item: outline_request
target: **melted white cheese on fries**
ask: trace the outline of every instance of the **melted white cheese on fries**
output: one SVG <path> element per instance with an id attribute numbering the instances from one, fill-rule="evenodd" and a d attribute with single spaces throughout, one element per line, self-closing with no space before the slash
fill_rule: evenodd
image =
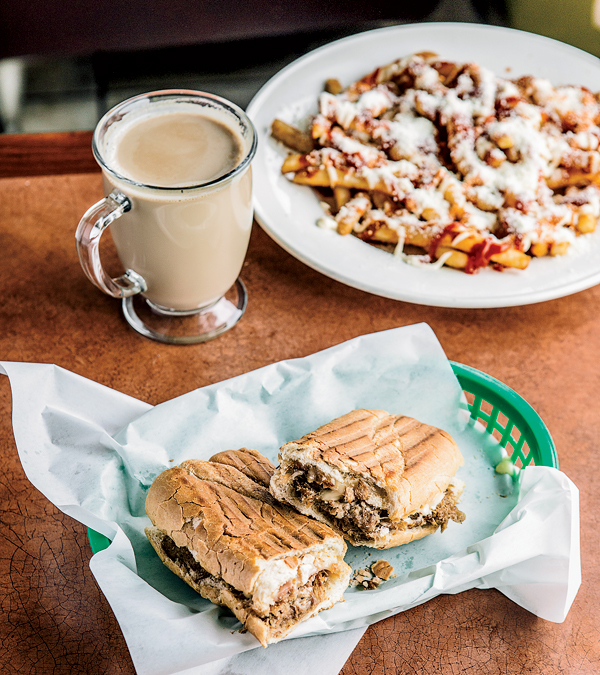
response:
<path id="1" fill-rule="evenodd" d="M 294 182 L 330 191 L 326 198 L 329 211 L 320 225 L 335 226 L 339 234 L 352 234 L 368 242 L 383 245 L 410 262 L 404 248 L 409 244 L 425 250 L 414 262 L 447 265 L 473 273 L 484 266 L 525 268 L 532 257 L 564 254 L 578 235 L 593 232 L 600 214 L 600 107 L 597 97 L 583 86 L 554 86 L 544 79 L 527 76 L 511 82 L 474 63 L 461 64 L 444 61 L 432 53 L 415 54 L 378 69 L 336 94 L 324 92 L 319 98 L 319 111 L 309 124 L 314 150 L 287 156 L 282 169 Z M 285 133 L 273 134 L 286 143 Z"/>

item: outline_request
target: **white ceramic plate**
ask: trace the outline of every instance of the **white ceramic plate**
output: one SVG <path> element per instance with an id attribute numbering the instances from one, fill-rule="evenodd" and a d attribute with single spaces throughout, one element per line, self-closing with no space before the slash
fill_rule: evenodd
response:
<path id="1" fill-rule="evenodd" d="M 293 184 L 280 174 L 281 162 L 287 151 L 269 137 L 271 121 L 277 116 L 289 122 L 298 122 L 316 111 L 316 101 L 326 79 L 333 76 L 346 85 L 377 67 L 417 51 L 435 51 L 448 60 L 474 61 L 510 78 L 531 74 L 549 79 L 555 84 L 583 84 L 595 92 L 600 90 L 600 60 L 584 52 L 554 40 L 502 27 L 454 23 L 430 23 L 398 26 L 365 32 L 332 43 L 308 54 L 286 67 L 264 85 L 251 102 L 248 112 L 258 131 L 259 147 L 253 166 L 256 218 L 268 234 L 287 251 L 303 262 L 326 275 L 351 286 L 382 296 L 424 305 L 469 308 L 518 306 L 566 296 L 600 283 L 600 232 L 580 239 L 568 256 L 533 260 L 526 271 L 507 270 L 501 273 L 486 268 L 474 276 L 447 268 L 437 270 L 416 268 L 353 237 L 344 237 L 318 227 L 315 223 L 323 212 L 311 188 Z"/>

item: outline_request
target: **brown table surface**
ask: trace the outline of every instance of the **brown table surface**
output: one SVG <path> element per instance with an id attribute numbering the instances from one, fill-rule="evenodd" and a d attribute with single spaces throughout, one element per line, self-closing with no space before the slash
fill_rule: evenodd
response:
<path id="1" fill-rule="evenodd" d="M 74 230 L 87 207 L 101 197 L 101 182 L 89 149 L 90 133 L 0 137 L 0 356 L 2 360 L 53 363 L 154 405 L 189 391 L 285 359 L 304 356 L 363 334 L 425 321 L 431 325 L 449 358 L 489 373 L 517 391 L 538 411 L 555 439 L 561 468 L 575 483 L 581 492 L 583 584 L 565 622 L 557 625 L 533 616 L 496 591 L 471 590 L 454 596 L 443 596 L 370 627 L 341 672 L 345 675 L 406 673 L 413 674 L 598 674 L 600 670 L 600 459 L 598 431 L 600 423 L 600 286 L 565 298 L 518 308 L 479 310 L 429 308 L 381 298 L 344 286 L 307 267 L 282 250 L 255 224 L 243 276 L 249 292 L 248 312 L 234 329 L 209 344 L 182 347 L 166 346 L 138 336 L 125 324 L 119 303 L 94 288 L 82 274 L 75 249 Z M 0 454 L 0 674 L 132 674 L 134 670 L 120 628 L 87 566 L 91 555 L 85 528 L 53 507 L 26 479 L 18 458 L 11 427 L 11 396 L 8 378 L 0 377 Z M 104 254 L 111 264 L 117 262 L 109 245 Z"/>

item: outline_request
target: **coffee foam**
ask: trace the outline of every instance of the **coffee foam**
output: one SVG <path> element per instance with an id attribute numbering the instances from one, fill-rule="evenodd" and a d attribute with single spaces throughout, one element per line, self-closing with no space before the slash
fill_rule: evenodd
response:
<path id="1" fill-rule="evenodd" d="M 225 111 L 202 105 L 186 102 L 159 101 L 130 112 L 121 120 L 110 126 L 103 140 L 103 159 L 112 171 L 129 181 L 160 188 L 164 198 L 163 188 L 191 188 L 209 183 L 228 173 L 241 163 L 249 149 L 248 142 L 241 133 L 237 119 Z M 165 156 L 151 150 L 147 157 L 147 171 L 143 166 L 144 159 L 138 146 L 124 149 L 131 156 L 123 158 L 123 146 L 129 142 L 137 143 L 139 139 L 130 140 L 137 135 L 153 134 L 152 126 L 157 126 L 162 134 Z M 207 127 L 208 145 L 203 147 L 202 128 L 187 130 L 194 135 L 189 139 L 178 137 L 173 128 L 184 126 L 195 118 L 200 118 L 200 122 Z M 192 180 L 160 180 L 160 174 L 169 173 L 164 163 L 173 162 L 175 169 L 173 175 L 181 177 L 187 169 L 180 165 L 189 162 Z M 196 155 L 201 159 L 203 150 L 214 154 L 206 156 L 208 166 L 204 172 L 204 164 L 194 165 L 193 160 Z M 227 142 L 231 144 L 232 158 L 222 160 L 223 154 L 227 155 Z M 166 118 L 170 121 L 161 125 L 161 120 Z"/>

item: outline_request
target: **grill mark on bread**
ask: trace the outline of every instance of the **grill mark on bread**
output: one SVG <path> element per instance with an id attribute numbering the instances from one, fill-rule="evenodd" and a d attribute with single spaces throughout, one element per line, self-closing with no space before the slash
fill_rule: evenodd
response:
<path id="1" fill-rule="evenodd" d="M 275 503 L 275 501 L 266 488 L 232 466 L 226 464 L 207 462 L 200 460 L 185 460 L 180 467 L 202 480 L 217 483 L 231 488 L 239 494 L 269 503 Z M 220 453 L 226 455 L 229 453 Z"/>
<path id="2" fill-rule="evenodd" d="M 378 411 L 358 410 L 348 414 L 347 419 L 342 420 L 338 418 L 320 427 L 315 431 L 305 435 L 301 440 L 318 439 L 318 442 L 325 447 L 329 447 L 333 439 L 333 445 L 347 443 L 363 434 L 363 422 L 377 416 Z"/>
<path id="3" fill-rule="evenodd" d="M 310 536 L 319 532 L 318 541 L 322 540 L 322 527 L 319 523 L 309 521 L 300 532 L 296 526 L 292 532 L 283 531 L 283 522 L 277 522 L 288 509 L 283 506 L 276 507 L 245 496 L 222 484 L 199 479 L 195 476 L 177 467 L 171 470 L 181 482 L 181 486 L 173 492 L 171 497 L 159 513 L 170 505 L 181 510 L 182 520 L 191 520 L 202 511 L 208 512 L 203 518 L 207 546 L 212 549 L 222 537 L 227 537 L 229 546 L 233 545 L 262 558 L 278 554 L 290 548 L 301 549 L 315 539 Z M 260 543 L 253 543 L 245 537 L 251 534 L 259 534 L 261 538 Z M 186 495 L 182 504 L 176 499 L 186 491 L 193 493 L 193 499 Z M 268 545 L 265 537 L 273 530 L 278 537 L 269 540 Z M 196 529 L 195 535 L 203 534 Z M 294 522 L 293 516 L 288 522 Z M 224 527 L 226 521 L 230 527 Z M 286 541 L 286 547 L 280 542 Z M 271 501 L 276 501 L 270 496 Z"/>
<path id="4" fill-rule="evenodd" d="M 146 500 L 146 510 L 155 527 L 146 530 L 149 539 L 166 566 L 209 600 L 229 607 L 245 626 L 264 646 L 281 639 L 300 621 L 341 601 L 352 570 L 342 559 L 347 547 L 342 538 L 325 525 L 300 514 L 288 506 L 280 503 L 260 484 L 231 464 L 189 460 L 180 466 L 166 470 L 153 482 Z M 221 453 L 220 459 L 243 462 L 250 452 L 249 465 L 254 472 L 254 459 L 262 467 L 268 466 L 255 451 L 244 451 Z M 173 547 L 184 549 L 190 554 L 174 555 L 173 550 L 167 555 L 157 541 L 157 534 L 172 541 Z"/>
<path id="5" fill-rule="evenodd" d="M 235 468 L 252 480 L 264 486 L 268 487 L 271 478 L 275 470 L 275 466 L 266 458 L 256 451 L 248 448 L 242 448 L 238 450 L 230 450 L 219 453 L 211 457 L 209 461 L 213 463 L 218 463 L 231 466 Z"/>
<path id="6" fill-rule="evenodd" d="M 383 411 L 355 410 L 294 441 L 284 444 L 280 449 L 280 464 L 271 481 L 271 492 L 279 499 L 287 501 L 304 513 L 325 522 L 355 545 L 390 546 L 406 543 L 409 539 L 398 534 L 411 528 L 411 538 L 421 538 L 448 522 L 441 519 L 424 521 L 420 531 L 402 524 L 402 519 L 426 505 L 436 503 L 446 490 L 463 459 L 451 436 L 444 431 L 402 415 L 390 415 Z"/>
<path id="7" fill-rule="evenodd" d="M 386 414 L 382 411 L 374 411 L 358 410 L 348 414 L 348 419 L 339 418 L 306 435 L 301 440 L 316 439 L 323 447 L 336 449 L 342 454 L 349 454 L 351 448 L 369 444 L 370 441 L 380 445 L 384 444 L 386 439 L 394 434 L 394 427 L 398 419 L 405 419 L 409 424 L 414 420 L 400 416 L 394 420 L 385 419 Z"/>
<path id="8" fill-rule="evenodd" d="M 304 446 L 315 459 L 320 455 L 323 461 L 342 469 L 351 469 L 358 473 L 366 470 L 380 480 L 403 473 L 409 461 L 414 458 L 414 452 L 424 452 L 422 444 L 436 435 L 441 433 L 439 429 L 421 423 L 407 416 L 391 416 L 382 411 L 370 411 L 358 410 L 335 420 L 304 436 L 294 444 Z M 352 460 L 357 464 L 349 465 L 348 459 Z"/>
<path id="9" fill-rule="evenodd" d="M 427 427 L 426 433 L 414 439 L 412 443 L 408 446 L 403 448 L 402 452 L 405 460 L 405 471 L 413 470 L 417 467 L 419 463 L 423 461 L 430 449 L 426 444 L 429 441 L 439 435 L 439 430 L 435 429 L 432 427 Z"/>

